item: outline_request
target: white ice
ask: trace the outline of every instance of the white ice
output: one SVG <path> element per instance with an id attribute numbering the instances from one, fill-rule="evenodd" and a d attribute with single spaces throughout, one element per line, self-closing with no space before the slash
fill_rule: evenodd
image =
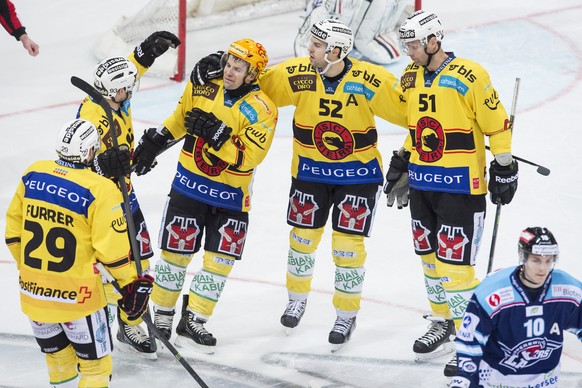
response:
<path id="1" fill-rule="evenodd" d="M 285 278 L 289 228 L 285 222 L 291 153 L 291 108 L 282 108 L 274 145 L 256 175 L 249 233 L 243 260 L 237 263 L 207 328 L 219 339 L 214 356 L 193 355 L 186 358 L 209 386 L 339 386 L 362 387 L 445 387 L 447 380 L 441 373 L 448 355 L 424 365 L 413 363 L 412 342 L 427 329 L 422 314 L 428 310 L 420 264 L 412 249 L 409 211 L 379 206 L 372 236 L 367 241 L 367 273 L 358 325 L 350 343 L 333 355 L 326 340 L 336 315 L 331 302 L 334 276 L 328 227 L 319 249 L 316 270 L 307 311 L 299 327 L 287 337 L 278 321 L 287 301 Z M 424 8 L 437 12 L 446 27 L 445 49 L 481 63 L 489 72 L 505 106 L 509 112 L 516 76 L 522 79 L 517 105 L 513 149 L 514 154 L 551 169 L 550 176 L 541 176 L 532 165 L 520 164 L 519 190 L 513 202 L 502 209 L 493 268 L 516 264 L 516 245 L 520 229 L 537 224 L 551 228 L 562 249 L 558 266 L 582 279 L 579 221 L 582 215 L 581 141 L 582 71 L 582 0 L 491 0 L 480 2 L 456 0 L 423 0 Z M 32 59 L 15 39 L 0 31 L 0 137 L 4 146 L 0 156 L 0 213 L 4 214 L 24 169 L 35 160 L 55 158 L 53 147 L 56 131 L 74 115 L 84 95 L 68 82 L 73 74 L 89 80 L 96 61 L 91 44 L 122 15 L 132 15 L 144 2 L 140 0 L 16 1 L 17 10 L 33 39 L 40 44 L 40 55 Z M 37 387 L 49 385 L 44 359 L 33 340 L 27 319 L 19 309 L 18 272 L 6 247 L 0 244 L 0 292 L 1 296 L 0 343 L 0 387 Z M 206 53 L 227 47 L 228 42 L 248 36 L 265 44 L 273 64 L 291 56 L 293 39 L 301 20 L 299 12 L 188 33 L 188 69 Z M 162 351 L 155 362 L 115 353 L 112 386 L 196 386 L 195 382 L 169 353 Z M 145 77 L 132 103 L 136 133 L 160 123 L 173 110 L 184 84 Z M 177 159 L 177 147 L 163 155 L 153 172 L 133 180 L 154 240 Z M 582 344 L 567 334 L 563 357 L 562 387 L 582 387 Z M 381 121 L 379 144 L 387 163 L 392 150 L 401 146 L 405 131 Z M 490 203 L 476 271 L 481 278 L 486 274 L 495 208 Z M 198 254 L 189 267 L 187 284 L 202 262 Z M 399 75 L 406 61 L 388 68 Z M 2 230 L 6 221 L 0 217 Z"/>

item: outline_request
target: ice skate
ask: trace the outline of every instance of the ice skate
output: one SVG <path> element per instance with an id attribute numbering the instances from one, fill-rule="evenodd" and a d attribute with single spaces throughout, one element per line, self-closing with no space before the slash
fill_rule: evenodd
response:
<path id="1" fill-rule="evenodd" d="M 289 300 L 289 301 L 283 315 L 282 315 L 280 320 L 281 324 L 285 327 L 286 334 L 289 335 L 294 328 L 299 324 L 301 319 L 304 314 L 307 300 L 305 299 L 303 300 Z"/>
<path id="2" fill-rule="evenodd" d="M 413 346 L 416 361 L 422 361 L 430 359 L 449 353 L 455 349 L 454 342 L 455 328 L 453 320 L 446 320 L 442 318 L 427 315 L 423 317 L 431 322 L 426 333 L 416 340 Z"/>
<path id="3" fill-rule="evenodd" d="M 168 340 L 170 340 L 172 332 L 173 316 L 174 318 L 175 311 L 173 310 L 170 311 L 157 309 L 154 306 L 154 324 L 158 331 Z"/>
<path id="4" fill-rule="evenodd" d="M 202 353 L 213 354 L 215 350 L 216 340 L 210 332 L 209 333 L 203 325 L 207 322 L 190 311 L 186 311 L 179 322 L 176 329 L 177 337 L 175 341 L 175 346 L 183 348 L 189 348 Z"/>
<path id="5" fill-rule="evenodd" d="M 352 332 L 356 329 L 356 317 L 348 318 L 343 318 L 338 316 L 335 321 L 334 326 L 332 330 L 329 334 L 329 338 L 328 340 L 332 347 L 331 351 L 334 352 L 338 351 L 341 347 L 350 340 Z"/>
<path id="6" fill-rule="evenodd" d="M 452 377 L 457 375 L 457 362 L 456 351 L 453 355 L 453 356 L 445 366 L 444 371 L 444 376 L 448 377 Z"/>
<path id="7" fill-rule="evenodd" d="M 139 325 L 131 326 L 122 321 L 118 313 L 118 324 L 119 326 L 117 334 L 118 343 L 117 346 L 122 351 L 138 353 L 143 357 L 147 359 L 157 359 L 156 350 L 151 344 L 150 338 Z"/>

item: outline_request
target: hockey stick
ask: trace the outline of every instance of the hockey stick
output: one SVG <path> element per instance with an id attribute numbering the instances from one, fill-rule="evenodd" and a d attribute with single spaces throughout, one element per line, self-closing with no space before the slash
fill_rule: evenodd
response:
<path id="1" fill-rule="evenodd" d="M 142 269 L 136 237 L 135 230 L 135 226 L 131 215 L 131 211 L 125 176 L 120 176 L 119 180 L 124 202 L 126 221 L 128 225 L 129 236 L 133 257 L 136 264 L 136 269 L 139 277 L 142 273 Z M 202 387 L 207 387 L 205 384 L 178 352 L 162 334 L 157 329 L 154 324 L 148 311 L 146 311 L 142 317 L 147 326 L 150 333 L 151 347 L 155 346 L 155 341 L 154 334 L 170 351 Z M 114 122 L 111 108 L 103 96 L 90 84 L 78 77 L 72 75 L 71 83 L 78 88 L 86 93 L 103 108 L 106 113 L 109 124 L 109 131 L 114 131 Z M 111 133 L 114 148 L 119 148 L 116 133 Z M 119 285 L 115 286 L 115 282 L 111 282 L 120 292 Z"/>
<path id="2" fill-rule="evenodd" d="M 171 344 L 169 340 L 164 337 L 155 326 L 149 317 L 146 318 L 144 313 L 144 321 L 147 325 L 155 334 L 159 339 L 168 349 L 174 356 L 184 367 L 189 373 L 198 383 L 202 388 L 208 388 L 208 386 L 193 369 L 190 365 L 182 356 L 175 347 Z M 116 280 L 103 265 L 102 263 L 98 262 L 96 265 L 96 267 L 103 276 L 114 286 L 116 290 L 122 294 L 122 290 L 120 286 Z"/>
<path id="3" fill-rule="evenodd" d="M 119 149 L 119 146 L 116 133 L 115 133 L 113 117 L 111 108 L 105 99 L 95 88 L 85 81 L 75 76 L 71 76 L 71 82 L 72 84 L 87 94 L 102 107 L 106 114 L 109 125 L 109 130 L 113 144 L 113 149 Z M 142 268 L 139 254 L 140 250 L 135 237 L 136 236 L 135 225 L 131 216 L 131 210 L 126 180 L 125 176 L 117 177 L 123 198 L 123 203 L 125 208 L 126 218 L 129 234 L 130 243 L 134 260 L 136 264 L 136 268 L 139 276 L 142 276 Z"/>
<path id="4" fill-rule="evenodd" d="M 514 155 L 513 156 L 514 159 L 527 164 L 538 167 L 536 171 L 540 174 L 544 176 L 548 176 L 551 172 L 548 168 L 530 161 L 519 157 Z M 486 150 L 490 150 L 490 146 L 486 146 Z"/>
<path id="5" fill-rule="evenodd" d="M 491 272 L 493 263 L 494 254 L 498 228 L 499 224 L 500 216 L 502 205 L 498 199 L 496 206 L 496 212 L 494 222 L 494 226 L 492 234 L 492 240 L 491 242 L 489 258 L 487 270 L 487 274 Z M 513 97 L 510 115 L 511 129 L 513 132 L 513 126 L 515 118 L 516 105 L 519 89 L 520 82 L 520 78 L 516 78 Z"/>
<path id="6" fill-rule="evenodd" d="M 141 263 L 140 252 L 139 246 L 136 239 L 136 230 L 131 210 L 126 180 L 124 175 L 117 177 L 123 198 L 123 204 L 125 208 L 126 220 L 133 259 L 134 259 L 138 276 L 142 276 L 143 270 Z M 71 81 L 72 84 L 86 93 L 96 102 L 100 105 L 105 112 L 109 123 L 109 133 L 112 140 L 114 149 L 120 149 L 115 131 L 112 109 L 103 96 L 91 85 L 78 77 L 72 76 Z M 154 336 L 150 329 L 149 334 L 151 347 L 154 351 L 157 350 Z M 151 318 L 148 310 L 143 318 Z"/>

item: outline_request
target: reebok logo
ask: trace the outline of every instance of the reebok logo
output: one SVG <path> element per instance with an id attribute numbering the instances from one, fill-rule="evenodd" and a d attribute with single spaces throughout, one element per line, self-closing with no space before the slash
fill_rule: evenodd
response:
<path id="1" fill-rule="evenodd" d="M 218 129 L 214 134 L 212 138 L 213 141 L 218 141 L 220 137 L 223 133 L 225 129 L 226 126 L 223 122 Z"/>
<path id="2" fill-rule="evenodd" d="M 506 178 L 501 177 L 497 176 L 495 177 L 495 181 L 499 183 L 511 183 L 517 180 L 518 179 L 518 175 L 516 173 L 516 175 Z"/>

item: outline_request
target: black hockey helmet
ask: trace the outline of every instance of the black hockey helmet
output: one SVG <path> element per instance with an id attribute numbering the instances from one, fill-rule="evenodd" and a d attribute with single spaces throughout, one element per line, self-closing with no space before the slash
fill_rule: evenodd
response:
<path id="1" fill-rule="evenodd" d="M 551 232 L 546 227 L 528 227 L 521 232 L 518 244 L 518 251 L 520 263 L 523 264 L 527 259 L 529 254 L 548 256 L 554 255 L 554 262 L 557 262 L 559 251 L 557 241 Z"/>

